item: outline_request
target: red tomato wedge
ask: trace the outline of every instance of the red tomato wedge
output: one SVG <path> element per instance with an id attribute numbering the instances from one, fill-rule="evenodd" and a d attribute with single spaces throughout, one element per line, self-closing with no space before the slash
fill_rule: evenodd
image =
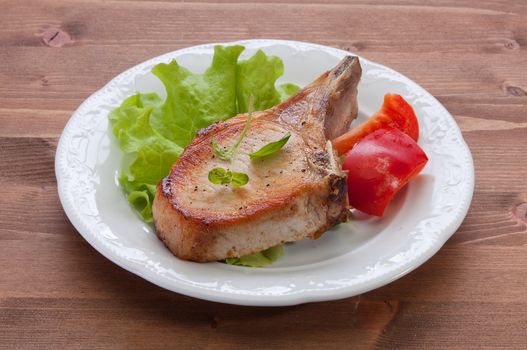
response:
<path id="1" fill-rule="evenodd" d="M 352 148 L 355 144 L 368 135 L 377 130 L 382 128 L 389 129 L 396 129 L 400 130 L 411 137 L 414 141 L 418 141 L 419 130 L 418 120 L 412 107 L 405 101 L 403 97 L 397 94 L 386 94 L 384 97 L 384 103 L 380 110 L 364 123 L 333 140 L 332 143 L 338 154 L 342 155 Z"/>
<path id="2" fill-rule="evenodd" d="M 347 154 L 342 168 L 348 171 L 348 196 L 350 205 L 355 208 L 370 215 L 382 216 L 387 205 L 396 193 L 407 184 L 409 180 L 418 175 L 428 161 L 428 157 L 415 141 L 409 136 L 397 129 L 382 129 L 369 134 L 357 143 Z"/>

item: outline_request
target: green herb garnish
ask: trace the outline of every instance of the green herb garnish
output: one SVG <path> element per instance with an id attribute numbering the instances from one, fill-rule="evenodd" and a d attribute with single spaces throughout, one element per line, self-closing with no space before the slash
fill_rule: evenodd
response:
<path id="1" fill-rule="evenodd" d="M 234 159 L 237 153 L 239 147 L 243 139 L 246 135 L 249 129 L 252 116 L 252 112 L 253 100 L 252 95 L 249 99 L 249 109 L 246 120 L 245 125 L 237 140 L 234 144 L 230 149 L 223 147 L 217 143 L 214 136 L 211 141 L 211 146 L 214 154 L 219 158 L 226 161 L 230 161 Z"/>
<path id="2" fill-rule="evenodd" d="M 213 137 L 211 141 L 211 145 L 214 155 L 218 157 L 219 159 L 227 161 L 231 160 L 232 156 L 231 151 L 233 150 L 224 148 L 217 143 L 214 137 Z"/>
<path id="3" fill-rule="evenodd" d="M 243 139 L 246 135 L 249 129 L 252 116 L 254 100 L 253 96 L 249 96 L 249 108 L 246 120 L 245 125 L 237 140 L 231 148 L 225 148 L 218 144 L 213 137 L 211 141 L 211 146 L 214 154 L 222 160 L 228 161 L 232 161 L 237 154 L 240 145 Z M 248 174 L 237 172 L 232 172 L 227 169 L 217 167 L 209 171 L 208 178 L 211 183 L 216 184 L 228 184 L 237 187 L 242 186 L 248 183 L 249 179 Z"/>
<path id="4" fill-rule="evenodd" d="M 214 184 L 223 185 L 230 185 L 236 187 L 242 186 L 248 183 L 249 179 L 248 175 L 244 173 L 235 172 L 231 172 L 230 170 L 218 167 L 209 171 L 208 176 L 209 181 Z"/>
<path id="5" fill-rule="evenodd" d="M 249 154 L 250 158 L 253 159 L 258 159 L 266 157 L 274 154 L 284 147 L 283 146 L 288 142 L 288 141 L 291 135 L 292 134 L 288 134 L 281 138 L 280 140 L 269 143 L 265 145 L 258 150 Z"/>

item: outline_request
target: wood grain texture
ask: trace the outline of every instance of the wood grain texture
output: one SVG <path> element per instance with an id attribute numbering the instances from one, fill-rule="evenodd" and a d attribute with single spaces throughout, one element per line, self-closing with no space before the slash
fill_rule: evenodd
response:
<path id="1" fill-rule="evenodd" d="M 308 349 L 376 348 L 383 349 L 406 348 L 527 348 L 527 94 L 527 5 L 526 1 L 468 0 L 421 1 L 417 0 L 319 1 L 202 1 L 184 2 L 132 0 L 16 1 L 2 0 L 0 4 L 0 187 L 0 348 L 93 348 L 183 348 L 228 349 L 239 347 L 303 348 Z M 110 263 L 85 242 L 67 220 L 58 200 L 53 166 L 55 149 L 61 131 L 73 111 L 83 100 L 117 74 L 146 59 L 179 48 L 209 42 L 236 40 L 247 38 L 279 38 L 308 41 L 345 48 L 402 72 L 435 95 L 456 118 L 472 151 L 476 172 L 476 186 L 472 206 L 460 229 L 435 256 L 417 270 L 387 286 L 353 298 L 338 301 L 279 308 L 251 308 L 210 303 L 167 292 Z"/>

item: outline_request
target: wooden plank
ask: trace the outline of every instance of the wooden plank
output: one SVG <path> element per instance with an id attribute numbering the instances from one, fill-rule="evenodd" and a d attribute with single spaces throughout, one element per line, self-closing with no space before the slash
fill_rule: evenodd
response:
<path id="1" fill-rule="evenodd" d="M 284 4 L 278 12 L 274 3 L 244 4 L 198 4 L 151 2 L 94 2 L 81 14 L 65 2 L 45 0 L 30 9 L 35 15 L 31 21 L 21 20 L 17 6 L 10 6 L 1 15 L 6 26 L 0 29 L 0 41 L 4 47 L 40 48 L 42 52 L 51 52 L 82 47 L 101 47 L 116 46 L 129 51 L 132 55 L 146 47 L 154 51 L 156 47 L 167 48 L 210 42 L 233 40 L 246 37 L 280 37 L 347 46 L 358 52 L 414 53 L 425 52 L 437 54 L 437 43 L 449 43 L 441 46 L 441 53 L 515 53 L 524 44 L 526 23 L 515 12 L 493 11 L 465 8 L 414 6 L 378 6 L 349 4 L 324 6 L 325 5 Z M 72 36 L 72 43 L 57 50 L 44 46 L 40 37 L 44 31 L 51 28 L 61 29 Z M 146 29 L 135 25 L 131 20 L 154 19 Z M 290 21 L 292 13 L 304 19 L 309 17 L 309 21 Z M 224 19 L 232 17 L 235 12 L 237 25 L 233 26 Z M 371 21 L 383 24 L 371 31 Z M 463 30 L 467 21 L 471 26 L 470 34 Z M 255 14 L 267 20 L 253 21 Z M 402 21 L 407 21 L 410 25 L 400 26 Z M 433 31 L 427 29 L 438 27 L 442 29 Z M 4 54 L 7 58 L 11 57 L 8 50 Z M 97 64 L 100 60 L 91 62 Z"/>
<path id="2" fill-rule="evenodd" d="M 518 325 L 526 322 L 527 304 L 512 304 L 487 302 L 458 304 L 426 303 L 371 302 L 365 301 L 335 302 L 283 308 L 244 308 L 200 302 L 190 303 L 179 303 L 173 299 L 140 299 L 113 301 L 98 299 L 81 301 L 60 299 L 11 299 L 3 302 L 1 320 L 15 320 L 0 331 L 0 341 L 7 345 L 29 347 L 101 348 L 100 344 L 107 344 L 114 348 L 166 348 L 167 344 L 183 348 L 206 348 L 227 349 L 239 346 L 271 346 L 275 348 L 294 348 L 303 343 L 306 349 L 315 349 L 321 344 L 330 349 L 339 349 L 345 344 L 353 344 L 353 348 L 371 348 L 374 344 L 378 348 L 443 348 L 446 343 L 457 349 L 504 347 L 523 348 L 527 343 Z M 481 314 L 481 309 L 488 309 L 487 317 Z M 19 327 L 24 327 L 24 332 L 16 336 Z M 84 315 L 80 321 L 75 315 Z M 501 322 L 505 317 L 508 322 Z"/>
<path id="3" fill-rule="evenodd" d="M 0 348 L 207 348 L 230 349 L 235 347 L 314 348 L 527 348 L 527 336 L 524 331 L 527 314 L 527 191 L 523 179 L 527 178 L 527 118 L 527 5 L 526 1 L 338 0 L 274 0 L 270 2 L 255 0 L 185 1 L 106 0 L 40 1 L 4 2 L 0 16 L 0 183 Z M 350 50 L 400 71 L 433 93 L 455 117 L 473 154 L 476 171 L 476 189 L 469 213 L 458 231 L 432 259 L 408 275 L 384 287 L 356 297 L 339 301 L 278 308 L 249 308 L 200 301 L 163 290 L 114 265 L 86 243 L 68 221 L 58 201 L 53 162 L 58 136 L 69 117 L 82 101 L 117 74 L 149 58 L 175 49 L 203 43 L 270 37 L 315 42 Z"/>
<path id="4" fill-rule="evenodd" d="M 248 36 L 253 32 L 260 34 L 271 27 L 267 24 L 250 20 L 251 16 L 242 17 L 243 24 L 235 28 L 218 20 L 218 28 L 211 30 L 209 21 L 202 18 L 223 18 L 228 11 L 244 13 L 254 11 L 254 4 L 237 5 L 144 3 L 140 2 L 128 3 L 124 10 L 118 2 L 98 2 L 81 16 L 61 1 L 53 6 L 45 3 L 31 8 L 37 14 L 32 21 L 20 21 L 11 11 L 21 11 L 15 6 L 10 6 L 4 14 L 7 25 L 0 29 L 1 57 L 5 64 L 0 67 L 0 79 L 10 79 L 10 85 L 0 85 L 0 103 L 7 111 L 0 111 L 2 119 L 8 119 L 8 130 L 16 128 L 19 118 L 13 117 L 22 106 L 33 110 L 52 109 L 59 103 L 70 111 L 76 108 L 82 100 L 116 74 L 145 59 L 177 48 L 202 42 L 230 40 Z M 485 99 L 501 90 L 503 95 L 524 96 L 527 71 L 502 70 L 500 63 L 506 61 L 508 67 L 525 65 L 525 55 L 519 55 L 520 42 L 525 39 L 526 23 L 507 11 L 487 12 L 477 9 L 468 12 L 471 28 L 470 37 L 462 37 L 467 14 L 464 7 L 460 11 L 448 6 L 437 10 L 424 6 L 369 6 L 365 4 L 334 6 L 306 6 L 292 3 L 290 11 L 298 11 L 315 21 L 309 23 L 313 28 L 307 31 L 294 21 L 285 21 L 284 33 L 298 33 L 298 39 L 314 41 L 350 49 L 398 69 L 431 90 L 435 95 L 444 96 L 476 94 Z M 74 38 L 74 45 L 56 49 L 45 47 L 38 36 L 50 25 L 69 32 Z M 432 31 L 428 36 L 421 35 L 423 28 L 412 26 L 400 28 L 401 16 L 415 16 L 423 18 L 422 22 L 433 27 L 433 22 L 452 21 L 443 31 Z M 158 22 L 167 24 L 152 31 L 146 31 L 133 25 L 144 17 L 157 16 L 159 6 L 164 9 Z M 382 32 L 372 31 L 363 21 L 369 21 L 373 15 L 383 26 Z M 276 7 L 272 4 L 258 4 L 258 11 L 264 11 L 263 16 L 270 16 Z M 437 55 L 437 43 L 448 39 L 449 45 L 442 45 L 441 55 Z M 408 65 L 412 60 L 425 61 L 427 65 Z M 360 21 L 350 27 L 347 22 L 356 17 Z M 328 15 L 333 19 L 331 27 L 324 20 Z M 480 54 L 493 54 L 485 60 L 480 60 Z M 109 46 L 114 46 L 109 57 L 105 59 Z M 41 61 L 58 63 L 42 66 Z M 60 62 L 76 62 L 76 65 L 65 65 Z M 174 15 L 182 20 L 169 21 Z M 203 38 L 196 37 L 197 33 L 203 33 Z M 362 38 L 361 42 L 356 42 L 355 37 Z M 195 29 L 189 33 L 189 26 Z M 238 31 L 245 26 L 244 32 Z"/>
<path id="5" fill-rule="evenodd" d="M 414 79 L 437 96 L 476 95 L 481 100 L 497 94 L 525 98 L 527 75 L 526 70 L 511 70 L 506 67 L 524 65 L 527 59 L 519 51 L 525 42 L 527 25 L 515 12 L 450 7 L 420 6 L 386 5 L 370 6 L 365 4 L 321 6 L 290 4 L 274 18 L 276 6 L 272 4 L 175 4 L 159 2 L 97 2 L 81 14 L 65 2 L 42 2 L 30 8 L 35 14 L 31 21 L 19 19 L 16 13 L 24 13 L 25 6 L 9 6 L 1 15 L 5 24 L 0 30 L 0 57 L 5 64 L 0 66 L 0 80 L 9 79 L 10 85 L 0 84 L 0 104 L 5 111 L 0 111 L 3 120 L 7 120 L 19 110 L 50 110 L 60 104 L 62 109 L 72 111 L 88 96 L 116 74 L 145 59 L 178 48 L 203 42 L 233 40 L 248 36 L 265 37 L 267 30 L 272 37 L 277 37 L 276 28 L 280 27 L 279 37 L 313 41 L 353 50 L 370 58 L 393 67 Z M 73 37 L 74 43 L 61 48 L 45 47 L 39 36 L 51 26 L 66 31 Z M 435 27 L 441 24 L 442 30 L 421 35 L 428 27 L 400 26 L 402 19 L 419 17 L 421 26 Z M 134 25 L 146 17 L 159 18 L 148 31 Z M 231 13 L 241 13 L 239 24 L 234 27 L 222 20 Z M 275 26 L 267 22 L 250 20 L 255 10 L 264 18 L 272 18 L 281 25 Z M 286 20 L 292 11 L 312 20 L 308 23 Z M 371 31 L 369 22 L 383 23 L 379 30 Z M 470 37 L 465 35 L 465 22 L 471 23 Z M 8 121 L 8 129 L 14 129 L 19 119 Z M 441 46 L 441 54 L 437 53 L 438 42 L 449 44 Z M 415 61 L 427 64 L 408 64 Z M 40 62 L 54 62 L 45 66 Z M 76 62 L 72 66 L 65 62 Z M 442 25 L 447 20 L 448 26 Z"/>
<path id="6" fill-rule="evenodd" d="M 0 155 L 0 181 L 7 184 L 10 183 L 28 184 L 40 186 L 55 186 L 54 158 L 57 139 L 31 138 L 0 138 L 0 148 L 2 152 Z"/>
<path id="7" fill-rule="evenodd" d="M 129 273 L 108 261 L 92 248 L 74 232 L 69 233 L 74 237 L 67 237 L 65 232 L 61 235 L 36 235 L 32 240 L 25 236 L 1 238 L 0 255 L 0 262 L 4 268 L 0 270 L 0 298 L 93 298 L 138 298 L 164 295 L 168 293 Z M 525 291 L 527 287 L 527 245 L 514 246 L 482 245 L 467 245 L 446 246 L 428 262 L 414 272 L 400 280 L 368 294 L 364 298 L 376 301 L 388 300 L 434 302 L 501 302 L 520 303 L 525 301 Z M 36 252 L 41 252 L 37 259 L 30 259 Z M 0 237 L 4 237 L 4 230 L 1 230 Z"/>
<path id="8" fill-rule="evenodd" d="M 377 341 L 377 348 L 382 349 L 402 348 L 407 349 L 482 349 L 501 349 L 506 348 L 521 349 L 527 347 L 527 339 L 524 332 L 517 325 L 527 323 L 527 303 L 515 303 L 487 302 L 483 301 L 479 303 L 450 303 L 446 304 L 434 303 L 399 303 L 399 313 L 392 323 L 387 327 Z"/>
<path id="9" fill-rule="evenodd" d="M 48 110 L 40 108 L 33 109 L 29 108 L 0 108 L 0 125 L 3 125 L 0 129 L 0 137 L 11 138 L 31 137 L 46 138 L 55 138 L 60 135 L 66 123 L 71 116 L 72 110 Z"/>
<path id="10" fill-rule="evenodd" d="M 41 299 L 10 299 L 2 302 L 0 320 L 15 320 L 0 331 L 0 341 L 8 345 L 79 347 L 99 348 L 103 342 L 114 348 L 167 348 L 167 344 L 179 348 L 211 348 L 228 349 L 238 346 L 270 346 L 274 348 L 291 348 L 303 343 L 307 349 L 315 349 L 315 344 L 322 341 L 330 348 L 336 348 L 344 341 L 353 342 L 360 347 L 371 347 L 379 329 L 389 322 L 394 310 L 382 302 L 365 303 L 358 309 L 354 309 L 355 302 L 345 302 L 325 303 L 328 313 L 320 316 L 318 304 L 284 308 L 246 308 L 203 302 L 194 302 L 180 298 L 148 299 L 143 298 L 118 300 L 95 299 L 91 300 Z M 25 332 L 18 338 L 13 335 L 21 327 L 25 327 Z M 334 317 L 341 322 L 338 326 L 333 322 L 324 322 Z M 84 315 L 81 321 L 74 315 Z M 138 329 L 137 324 L 143 325 Z"/>

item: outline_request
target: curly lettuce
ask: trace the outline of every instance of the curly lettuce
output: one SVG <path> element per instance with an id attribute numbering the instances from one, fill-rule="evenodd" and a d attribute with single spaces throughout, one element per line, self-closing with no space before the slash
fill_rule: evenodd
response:
<path id="1" fill-rule="evenodd" d="M 179 65 L 175 60 L 167 64 L 163 63 L 156 65 L 151 72 L 160 79 L 165 87 L 168 96 L 162 106 L 153 113 L 152 127 L 165 137 L 183 147 L 190 143 L 199 129 L 206 127 L 215 121 L 227 119 L 235 115 L 237 111 L 236 85 L 238 58 L 244 48 L 240 46 L 232 46 L 228 47 L 216 46 L 211 66 L 202 74 L 196 74 Z"/>

